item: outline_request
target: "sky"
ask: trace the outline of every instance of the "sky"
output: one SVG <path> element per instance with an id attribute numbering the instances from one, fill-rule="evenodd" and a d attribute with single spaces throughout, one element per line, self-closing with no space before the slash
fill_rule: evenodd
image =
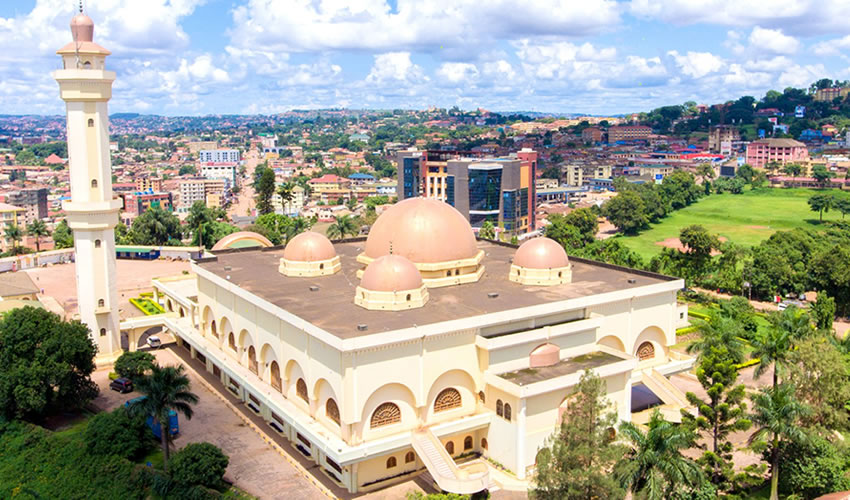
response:
<path id="1" fill-rule="evenodd" d="M 354 109 L 423 109 L 431 106 L 500 111 L 533 111 L 558 113 L 621 114 L 690 101 L 709 104 L 793 86 L 806 87 L 819 78 L 850 79 L 850 0 L 395 0 L 83 0 L 85 11 L 95 22 L 95 41 L 113 52 L 106 65 L 117 73 L 109 111 L 167 115 L 270 114 L 291 110 L 342 107 Z M 50 72 L 61 66 L 55 51 L 72 39 L 68 25 L 78 0 L 0 0 L 0 38 L 6 46 L 0 53 L 0 114 L 61 114 L 65 110 Z"/>

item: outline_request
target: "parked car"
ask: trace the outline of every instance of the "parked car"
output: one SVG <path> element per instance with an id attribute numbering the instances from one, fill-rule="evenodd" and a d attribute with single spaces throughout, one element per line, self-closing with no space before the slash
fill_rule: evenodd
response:
<path id="1" fill-rule="evenodd" d="M 114 380 L 110 383 L 110 389 L 114 390 L 120 393 L 125 393 L 132 392 L 134 388 L 131 380 L 127 378 L 121 377 Z"/>
<path id="2" fill-rule="evenodd" d="M 157 336 L 152 336 L 147 337 L 147 343 L 149 347 L 153 348 L 157 348 L 161 347 L 162 343 L 161 339 Z"/>

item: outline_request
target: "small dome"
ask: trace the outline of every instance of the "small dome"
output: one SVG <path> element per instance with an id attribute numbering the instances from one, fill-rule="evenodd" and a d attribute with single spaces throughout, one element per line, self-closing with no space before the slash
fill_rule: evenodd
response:
<path id="1" fill-rule="evenodd" d="M 321 234 L 313 231 L 307 231 L 297 235 L 289 241 L 284 250 L 283 258 L 288 261 L 307 262 L 325 261 L 333 258 L 337 255 L 333 245 L 328 238 Z"/>
<path id="2" fill-rule="evenodd" d="M 94 24 L 91 18 L 81 12 L 72 18 L 70 25 L 73 37 L 73 41 L 78 42 L 92 42 L 93 38 Z"/>
<path id="3" fill-rule="evenodd" d="M 560 347 L 551 343 L 546 343 L 536 348 L 530 353 L 529 364 L 531 368 L 536 368 L 554 365 L 560 361 Z"/>
<path id="4" fill-rule="evenodd" d="M 241 231 L 227 235 L 218 241 L 211 249 L 213 251 L 238 248 L 261 247 L 267 248 L 273 245 L 266 237 L 258 233 L 246 231 Z"/>
<path id="5" fill-rule="evenodd" d="M 544 237 L 538 237 L 525 242 L 517 250 L 514 257 L 513 264 L 520 267 L 534 269 L 546 269 L 561 268 L 569 266 L 568 256 L 562 246 L 552 239 Z"/>
<path id="6" fill-rule="evenodd" d="M 471 226 L 464 216 L 452 206 L 442 201 L 421 197 L 405 199 L 387 209 L 376 221 L 370 230 L 365 247 L 365 255 L 373 259 L 390 254 L 403 256 L 416 264 L 448 262 L 475 258 L 479 252 Z"/>
<path id="7" fill-rule="evenodd" d="M 387 255 L 378 258 L 368 265 L 362 277 L 360 287 L 370 291 L 384 291 L 389 292 L 419 289 L 423 284 L 421 276 L 418 270 L 412 262 L 406 258 L 399 255 Z"/>

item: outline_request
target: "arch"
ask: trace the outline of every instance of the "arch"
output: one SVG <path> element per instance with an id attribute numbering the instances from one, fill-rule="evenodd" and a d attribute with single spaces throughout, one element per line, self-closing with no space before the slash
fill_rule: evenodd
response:
<path id="1" fill-rule="evenodd" d="M 511 407 L 510 404 L 506 403 L 504 405 L 504 418 L 509 421 L 511 421 L 512 415 Z"/>
<path id="2" fill-rule="evenodd" d="M 622 340 L 618 336 L 614 335 L 609 335 L 603 337 L 597 341 L 598 345 L 609 347 L 622 352 L 626 352 L 625 346 Z"/>
<path id="3" fill-rule="evenodd" d="M 397 466 L 397 461 L 396 457 L 389 457 L 386 462 L 386 468 L 388 469 L 393 468 Z"/>
<path id="4" fill-rule="evenodd" d="M 173 303 L 171 299 L 169 297 L 166 301 L 167 309 L 169 312 L 173 312 L 174 310 Z"/>
<path id="5" fill-rule="evenodd" d="M 321 420 L 320 416 L 322 415 L 339 427 L 341 421 L 339 405 L 338 405 L 336 392 L 328 380 L 324 378 L 319 378 L 312 387 L 311 399 L 323 404 L 324 406 L 324 412 L 320 411 L 316 412 L 317 416 L 317 420 Z"/>
<path id="6" fill-rule="evenodd" d="M 498 399 L 496 403 L 496 412 L 498 416 L 503 416 L 504 409 L 504 405 L 501 399 Z"/>
<path id="7" fill-rule="evenodd" d="M 455 451 L 454 443 L 450 440 L 445 443 L 445 448 L 448 453 L 453 456 Z"/>
<path id="8" fill-rule="evenodd" d="M 461 395 L 457 389 L 451 387 L 442 390 L 435 399 L 433 407 L 435 413 L 439 412 L 462 407 L 462 400 Z"/>
<path id="9" fill-rule="evenodd" d="M 87 122 L 87 126 L 90 127 L 94 127 L 94 119 L 90 118 L 89 118 Z"/>
<path id="10" fill-rule="evenodd" d="M 309 396 L 308 392 L 307 385 L 303 378 L 298 378 L 295 385 L 296 389 L 296 395 L 304 401 L 309 403 Z"/>
<path id="11" fill-rule="evenodd" d="M 428 404 L 429 417 L 442 412 L 444 410 L 461 408 L 470 412 L 474 411 L 476 404 L 476 396 L 477 394 L 475 380 L 466 370 L 458 369 L 451 369 L 438 376 L 431 385 L 428 394 L 428 398 L 425 403 Z M 454 390 L 459 397 L 460 404 L 456 406 L 444 407 L 437 405 L 437 401 L 441 394 L 445 399 L 448 395 L 443 392 L 450 388 Z"/>
<path id="12" fill-rule="evenodd" d="M 257 357 L 256 350 L 253 345 L 250 345 L 247 350 L 248 363 L 248 367 L 251 372 L 259 376 L 258 362 Z"/>
<path id="13" fill-rule="evenodd" d="M 415 461 L 415 453 L 412 451 L 408 451 L 405 455 L 405 463 L 411 463 Z"/>
<path id="14" fill-rule="evenodd" d="M 235 352 L 239 351 L 238 350 L 238 346 L 237 346 L 234 333 L 231 331 L 228 335 L 228 345 L 231 350 Z"/>
<path id="15" fill-rule="evenodd" d="M 478 397 L 481 403 L 484 404 L 486 403 L 486 399 L 485 394 L 483 391 L 479 391 L 478 393 Z"/>
<path id="16" fill-rule="evenodd" d="M 266 366 L 269 366 L 272 361 L 277 361 L 278 358 L 274 349 L 269 343 L 265 343 L 259 350 L 259 361 Z"/>
<path id="17" fill-rule="evenodd" d="M 225 236 L 218 241 L 211 249 L 211 251 L 216 251 L 228 249 L 257 247 L 262 248 L 272 247 L 274 245 L 264 236 L 255 232 L 243 231 L 239 231 Z"/>
<path id="18" fill-rule="evenodd" d="M 105 300 L 101 298 L 102 299 L 98 299 L 98 307 L 105 307 Z"/>
<path id="19" fill-rule="evenodd" d="M 401 410 L 401 423 L 406 428 L 417 426 L 419 421 L 415 396 L 412 390 L 404 384 L 393 382 L 384 385 L 375 390 L 365 401 L 362 406 L 358 406 L 358 412 L 361 422 L 360 427 L 363 439 L 368 439 L 376 433 L 383 433 L 383 428 L 373 429 L 370 425 L 371 419 L 378 407 L 385 403 L 393 403 Z"/>
<path id="20" fill-rule="evenodd" d="M 269 371 L 269 380 L 272 387 L 278 391 L 282 391 L 281 376 L 279 364 L 274 360 L 270 362 Z"/>
<path id="21" fill-rule="evenodd" d="M 474 442 L 472 436 L 466 436 L 464 439 L 463 443 L 463 447 L 464 451 L 470 450 L 474 447 Z"/>
<path id="22" fill-rule="evenodd" d="M 489 449 L 488 448 L 488 442 L 486 437 L 483 437 L 481 440 L 481 448 L 485 450 Z"/>
<path id="23" fill-rule="evenodd" d="M 101 241 L 100 239 L 96 239 L 94 242 L 94 247 L 97 248 L 101 248 Z"/>
<path id="24" fill-rule="evenodd" d="M 401 409 L 395 403 L 389 402 L 385 402 L 378 406 L 373 413 L 370 419 L 370 428 L 375 428 L 395 424 L 401 422 Z"/>
<path id="25" fill-rule="evenodd" d="M 641 361 L 649 361 L 655 359 L 663 359 L 666 354 L 666 338 L 662 330 L 656 326 L 650 326 L 643 330 L 633 345 L 631 353 Z"/>
<path id="26" fill-rule="evenodd" d="M 340 425 L 340 417 L 339 410 L 338 406 L 336 402 L 333 398 L 329 398 L 326 402 L 325 407 L 325 416 L 330 420 L 334 422 L 338 425 Z"/>
<path id="27" fill-rule="evenodd" d="M 185 318 L 185 308 L 181 307 L 179 309 L 179 317 L 183 318 L 184 316 Z"/>
<path id="28" fill-rule="evenodd" d="M 96 179 L 92 179 L 91 182 L 91 188 L 96 188 L 98 187 L 98 183 Z"/>
<path id="29" fill-rule="evenodd" d="M 217 338 L 218 336 L 218 331 L 216 328 L 216 322 L 213 315 L 212 310 L 209 305 L 204 306 L 201 314 L 201 318 L 203 325 L 203 330 L 202 332 L 204 335 L 209 334 Z"/>
<path id="30" fill-rule="evenodd" d="M 254 345 L 254 341 L 252 336 L 247 329 L 242 329 L 239 334 L 237 339 L 237 343 L 239 347 L 245 348 L 250 345 Z"/>

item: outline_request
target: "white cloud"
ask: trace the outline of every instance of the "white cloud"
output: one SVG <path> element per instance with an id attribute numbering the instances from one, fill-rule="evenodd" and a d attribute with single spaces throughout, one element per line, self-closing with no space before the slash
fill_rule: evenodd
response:
<path id="1" fill-rule="evenodd" d="M 779 54 L 794 54 L 798 49 L 800 44 L 796 38 L 783 34 L 781 30 L 767 29 L 756 26 L 753 29 L 749 37 L 749 42 L 752 47 L 757 50 Z"/>
<path id="2" fill-rule="evenodd" d="M 464 82 L 469 83 L 477 79 L 479 75 L 479 70 L 474 64 L 453 62 L 449 62 L 441 65 L 436 71 L 437 76 L 450 83 L 457 83 Z"/>
<path id="3" fill-rule="evenodd" d="M 700 52 L 688 51 L 685 55 L 680 55 L 676 50 L 667 52 L 673 59 L 684 75 L 694 78 L 701 78 L 709 74 L 720 71 L 725 65 L 723 59 L 709 52 Z"/>
<path id="4" fill-rule="evenodd" d="M 427 79 L 421 67 L 413 63 L 408 52 L 391 52 L 374 56 L 374 62 L 369 74 L 366 78 L 366 82 L 382 84 L 389 82 L 405 82 L 412 83 L 421 82 Z"/>
<path id="5" fill-rule="evenodd" d="M 813 46 L 813 52 L 819 56 L 837 56 L 842 55 L 843 52 L 850 50 L 850 35 L 837 39 L 819 42 Z"/>

